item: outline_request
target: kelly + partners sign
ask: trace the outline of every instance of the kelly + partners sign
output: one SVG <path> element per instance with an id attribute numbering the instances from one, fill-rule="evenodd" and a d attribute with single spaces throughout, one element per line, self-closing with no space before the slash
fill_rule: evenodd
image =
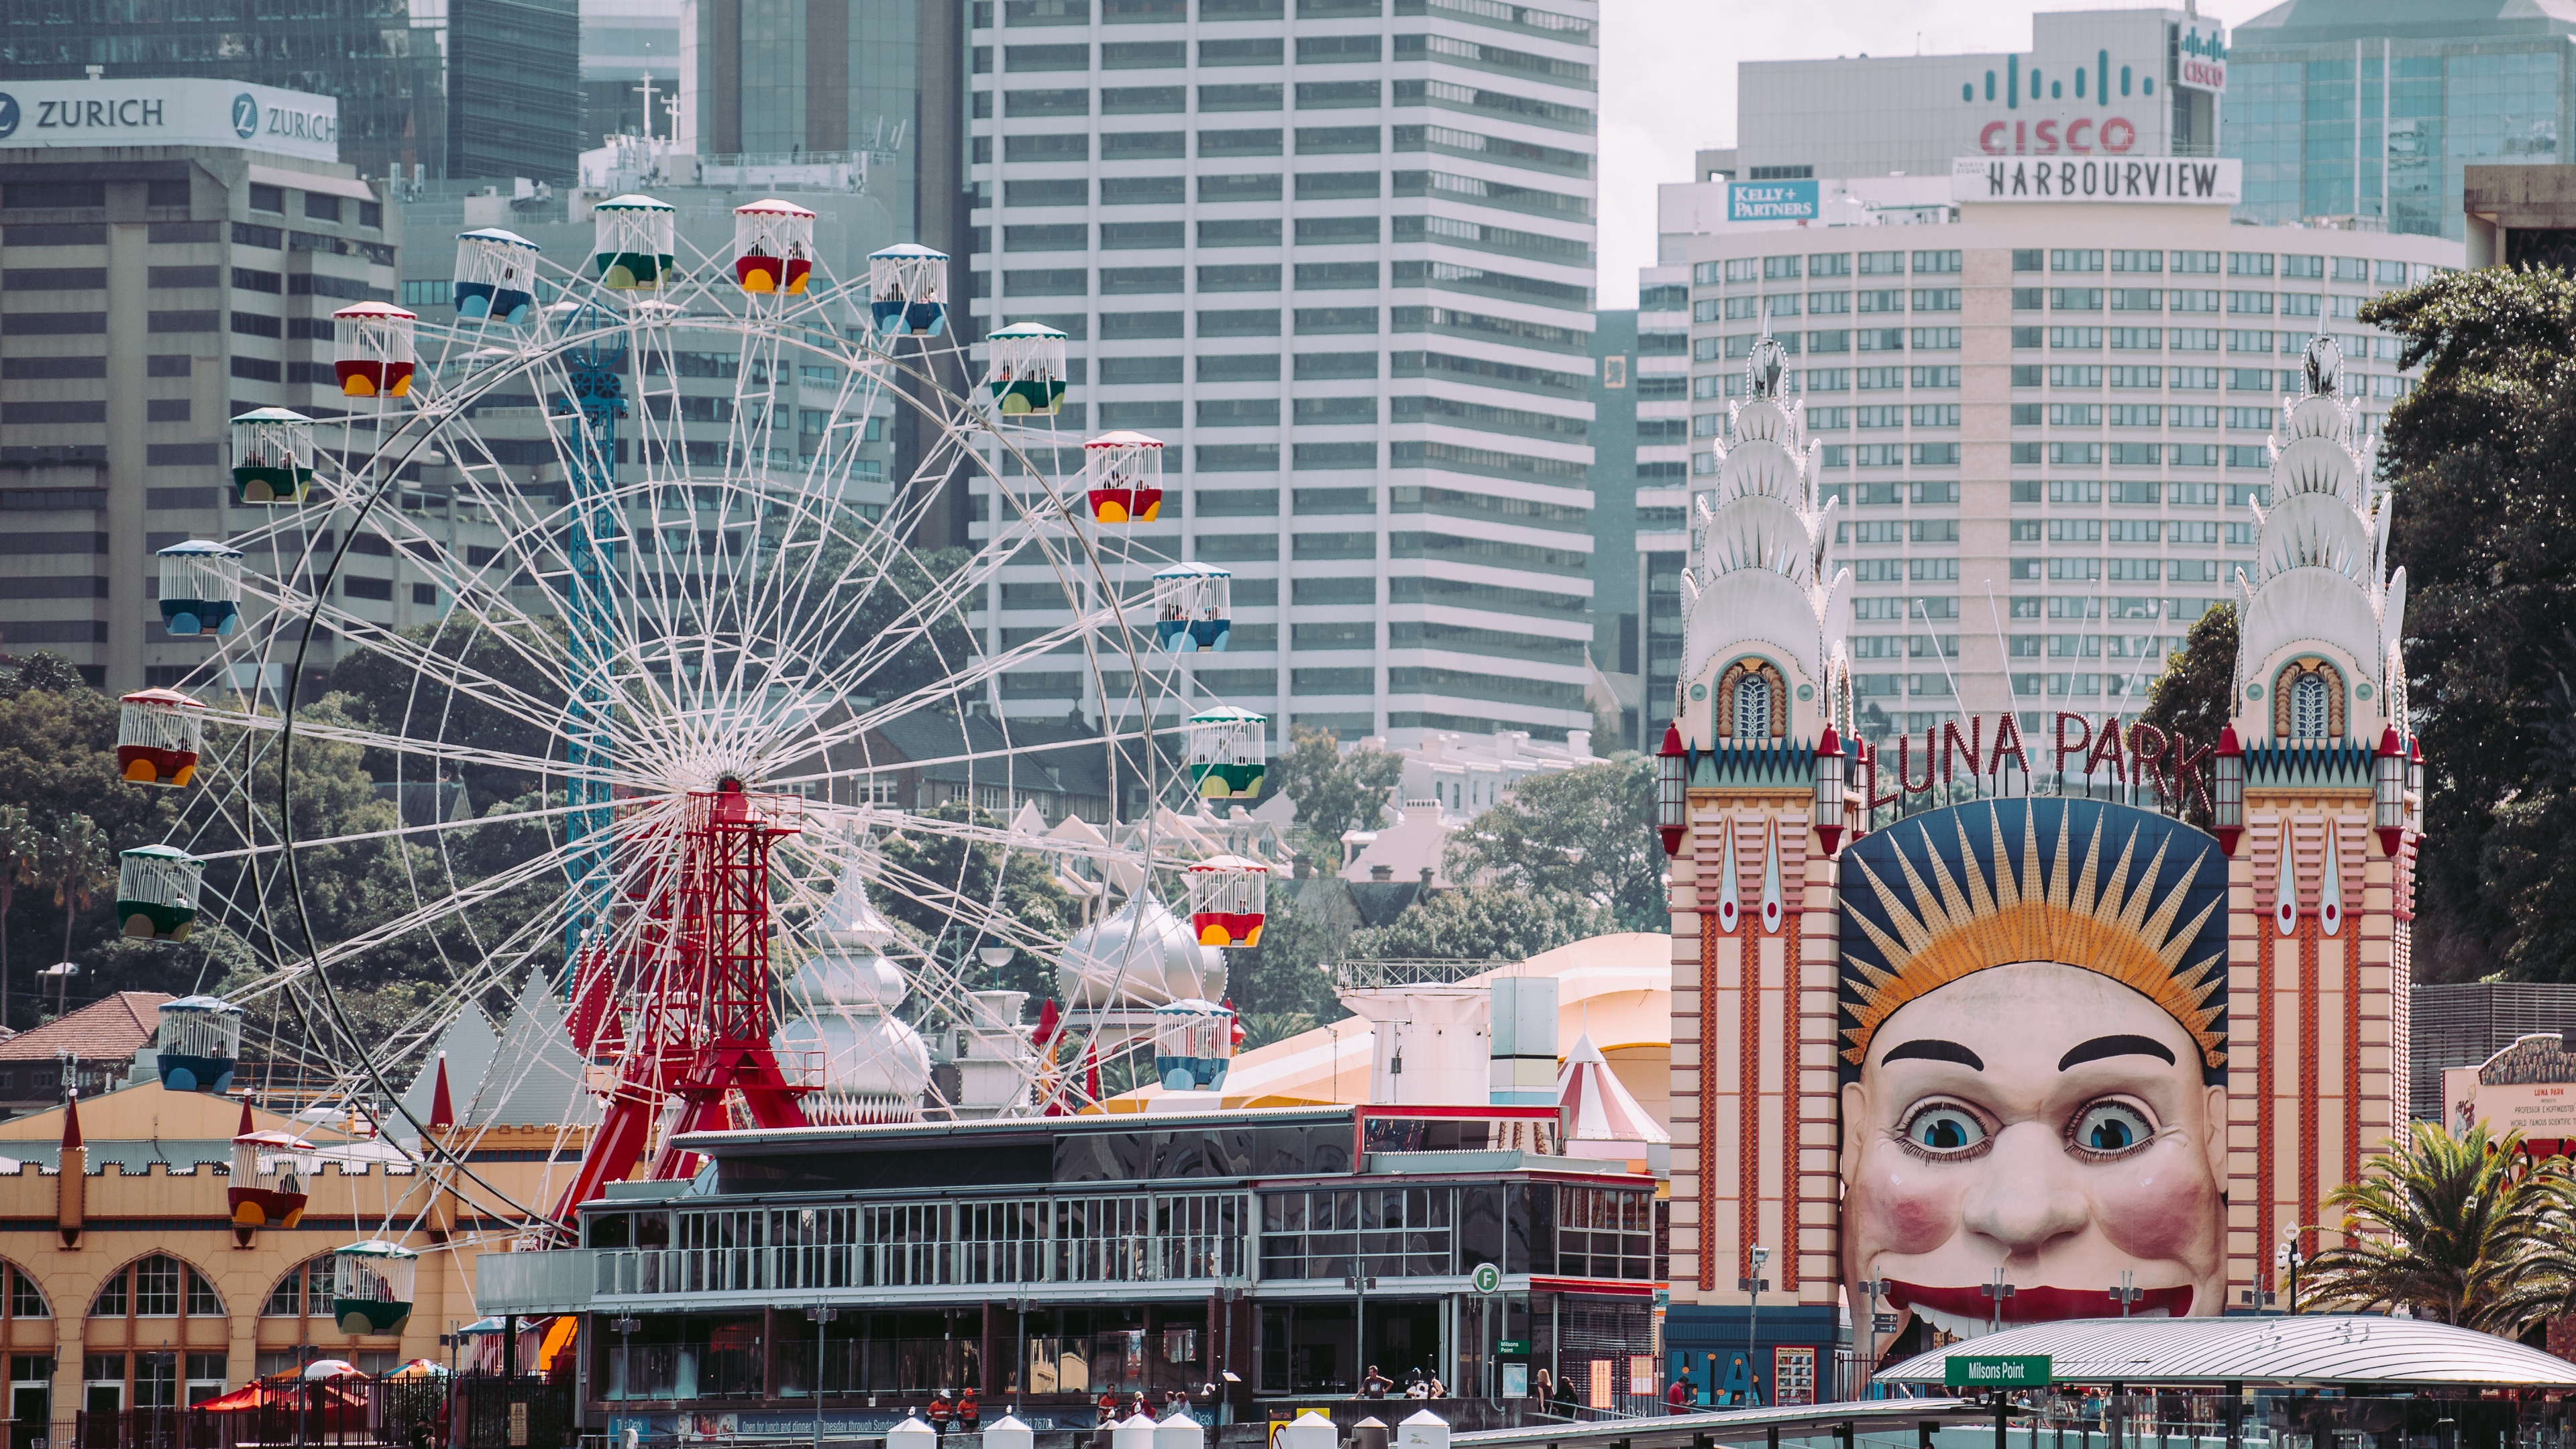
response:
<path id="1" fill-rule="evenodd" d="M 2242 163 L 2234 158 L 2016 157 L 1955 157 L 1952 168 L 1954 202 L 2128 203 L 2236 205 L 2242 197 Z"/>
<path id="2" fill-rule="evenodd" d="M 2047 1355 L 1952 1355 L 1944 1360 L 1944 1387 L 1997 1389 L 2008 1388 L 2045 1388 L 2052 1379 L 2052 1358 Z"/>
<path id="3" fill-rule="evenodd" d="M 0 151 L 83 147 L 184 145 L 233 148 L 327 162 L 337 162 L 337 99 L 264 86 L 203 79 L 25 81 L 0 88 Z"/>
<path id="4" fill-rule="evenodd" d="M 1732 182 L 1728 190 L 1728 221 L 1733 222 L 1788 220 L 1814 220 L 1818 216 L 1819 194 L 1818 181 L 1811 179 Z"/>

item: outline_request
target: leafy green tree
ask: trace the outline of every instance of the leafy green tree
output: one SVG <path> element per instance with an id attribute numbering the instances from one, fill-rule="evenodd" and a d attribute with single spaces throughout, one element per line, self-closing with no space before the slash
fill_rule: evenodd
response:
<path id="1" fill-rule="evenodd" d="M 2375 1154 L 2358 1181 L 2337 1189 L 2326 1198 L 2325 1226 L 2352 1225 L 2345 1245 L 2320 1252 L 2300 1274 L 2301 1305 L 2381 1313 L 2403 1305 L 2416 1317 L 2512 1337 L 2540 1318 L 2561 1310 L 2576 1259 L 2565 1246 L 2568 1166 L 2562 1157 L 2536 1161 L 2523 1150 L 2518 1131 L 2491 1140 L 2483 1123 L 2456 1137 L 2437 1124 L 2416 1123 L 2405 1147 Z"/>
<path id="2" fill-rule="evenodd" d="M 72 814 L 59 821 L 38 847 L 36 872 L 38 883 L 50 888 L 54 905 L 63 912 L 63 960 L 71 959 L 73 931 L 80 915 L 94 905 L 102 890 L 114 885 L 116 857 L 106 833 L 86 815 Z"/>
<path id="3" fill-rule="evenodd" d="M 1332 968 L 1343 958 L 1350 938 L 1319 911 L 1300 902 L 1299 881 L 1275 880 L 1268 890 L 1265 921 L 1260 946 L 1228 953 L 1228 992 L 1244 1025 L 1248 1050 L 1348 1016 L 1333 989 Z M 1332 881 L 1315 882 L 1324 888 L 1339 888 Z"/>
<path id="4" fill-rule="evenodd" d="M 54 693 L 84 690 L 88 687 L 78 668 L 65 657 L 52 651 L 37 650 L 18 661 L 15 675 L 6 682 L 5 692 L 12 694 L 24 690 L 37 690 Z"/>
<path id="5" fill-rule="evenodd" d="M 2149 686 L 2149 706 L 2140 719 L 2193 748 L 2215 745 L 2232 715 L 2233 679 L 2239 636 L 2237 612 L 2233 603 L 2221 603 L 2202 614 L 2185 636 L 2182 647 L 2168 654 L 2162 670 Z M 2196 797 L 2186 802 L 2186 818 L 2205 829 L 2209 824 Z"/>
<path id="6" fill-rule="evenodd" d="M 1374 747 L 1342 752 L 1333 730 L 1292 726 L 1290 747 L 1272 761 L 1265 775 L 1265 794 L 1284 795 L 1298 807 L 1291 833 L 1294 845 L 1325 874 L 1337 872 L 1342 866 L 1342 835 L 1351 830 L 1375 830 L 1382 822 L 1387 795 L 1401 780 L 1402 757 Z"/>
<path id="7" fill-rule="evenodd" d="M 0 1025 L 6 1022 L 10 964 L 8 950 L 8 918 L 19 884 L 34 884 L 33 874 L 43 836 L 24 805 L 0 805 Z"/>
<path id="8" fill-rule="evenodd" d="M 2562 844 L 2576 829 L 2576 786 L 2562 745 L 2568 713 L 2557 676 L 2573 666 L 2564 643 L 2576 629 L 2576 380 L 2576 280 L 2561 270 L 2491 268 L 2440 277 L 2365 303 L 2361 318 L 2404 337 L 2401 365 L 2424 367 L 2421 382 L 2388 416 L 2380 468 L 2396 480 L 2390 556 L 2408 570 L 2406 659 L 2413 712 L 2429 767 L 2426 831 L 2435 845 L 2420 856 L 2416 968 L 2420 979 L 2469 979 L 2501 970 L 2521 979 L 2576 980 L 2576 870 Z"/>
<path id="9" fill-rule="evenodd" d="M 1479 884 L 1432 894 L 1405 910 L 1386 926 L 1353 932 L 1349 953 L 1356 959 L 1431 959 L 1519 961 L 1566 944 L 1617 929 L 1608 908 L 1556 890 L 1532 891 L 1502 884 Z"/>
<path id="10" fill-rule="evenodd" d="M 1450 840 L 1444 860 L 1445 873 L 1454 882 L 1486 881 L 1531 898 L 1558 898 L 1583 904 L 1618 930 L 1665 930 L 1670 922 L 1663 882 L 1666 860 L 1655 827 L 1656 774 L 1652 760 L 1625 752 L 1603 763 L 1525 777 Z"/>
<path id="11" fill-rule="evenodd" d="M 878 908 L 942 961 L 956 962 L 969 980 L 988 981 L 996 988 L 1026 991 L 1038 998 L 1054 996 L 1056 984 L 1046 963 L 1024 950 L 991 976 L 974 953 L 989 942 L 977 925 L 977 916 L 988 910 L 1023 924 L 1046 939 L 1061 941 L 1079 926 L 1082 916 L 1073 897 L 1059 885 L 1046 858 L 1028 850 L 1006 852 L 989 844 L 924 832 L 891 836 L 884 844 L 884 861 L 903 886 L 871 894 Z M 1005 822 L 954 800 L 923 813 L 930 818 L 1000 828 Z"/>

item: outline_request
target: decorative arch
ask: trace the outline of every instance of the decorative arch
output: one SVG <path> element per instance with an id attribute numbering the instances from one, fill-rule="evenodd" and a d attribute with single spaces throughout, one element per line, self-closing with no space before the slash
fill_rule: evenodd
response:
<path id="1" fill-rule="evenodd" d="M 1738 738 L 1738 691 L 1750 683 L 1767 694 L 1767 725 L 1764 732 L 1770 738 L 1786 738 L 1788 731 L 1788 692 L 1784 676 L 1774 664 L 1755 656 L 1736 660 L 1722 672 L 1714 697 L 1714 725 L 1717 738 Z"/>
<path id="2" fill-rule="evenodd" d="M 5 1293 L 0 1293 L 0 1312 L 8 1319 L 50 1319 L 54 1317 L 50 1304 L 35 1277 L 11 1260 L 0 1259 L 0 1275 L 5 1275 Z"/>
<path id="3" fill-rule="evenodd" d="M 261 1317 L 311 1317 L 333 1322 L 333 1255 L 326 1252 L 288 1269 L 270 1290 L 260 1311 Z"/>
<path id="4" fill-rule="evenodd" d="M 104 1277 L 87 1314 L 92 1318 L 227 1317 L 226 1310 L 211 1277 L 188 1261 L 166 1252 L 152 1252 L 128 1261 Z"/>
<path id="5" fill-rule="evenodd" d="M 2277 741 L 2304 738 L 2340 739 L 2347 735 L 2349 688 L 2340 670 L 2330 661 L 2314 656 L 2291 660 L 2276 673 L 2272 686 L 2272 735 Z M 2322 690 L 2325 708 L 2324 735 L 2298 733 L 2298 697 L 2300 685 L 2307 684 L 2312 691 Z"/>

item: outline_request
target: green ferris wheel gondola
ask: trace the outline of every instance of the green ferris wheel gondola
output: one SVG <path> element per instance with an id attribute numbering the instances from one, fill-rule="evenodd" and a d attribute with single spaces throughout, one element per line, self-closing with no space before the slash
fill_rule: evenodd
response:
<path id="1" fill-rule="evenodd" d="M 1192 716 L 1186 721 L 1189 740 L 1188 772 L 1202 800 L 1244 799 L 1259 795 L 1266 772 L 1266 715 L 1222 705 Z"/>
<path id="2" fill-rule="evenodd" d="M 401 1333 L 411 1315 L 418 1254 L 388 1240 L 374 1239 L 347 1245 L 334 1253 L 333 1318 L 343 1332 L 355 1335 Z"/>
<path id="3" fill-rule="evenodd" d="M 185 852 L 166 845 L 149 845 L 121 852 L 115 908 L 124 936 L 153 940 L 185 941 L 196 917 L 203 862 Z"/>

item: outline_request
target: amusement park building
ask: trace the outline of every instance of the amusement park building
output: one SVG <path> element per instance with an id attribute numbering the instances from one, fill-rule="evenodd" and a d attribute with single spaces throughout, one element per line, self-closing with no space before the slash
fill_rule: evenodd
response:
<path id="1" fill-rule="evenodd" d="M 1664 755 L 1663 840 L 1673 857 L 1673 1366 L 1700 1376 L 1755 1347 L 1754 1371 L 1785 1386 L 1830 1345 L 1844 1304 L 1861 1353 L 1920 1351 L 1942 1335 L 2059 1318 L 2252 1312 L 2278 1302 L 2277 1253 L 2310 1257 L 2342 1236 L 2315 1224 L 2317 1205 L 2408 1122 L 2411 921 L 2424 763 L 2408 730 L 2403 570 L 2386 566 L 2393 498 L 2369 465 L 2364 420 L 2383 370 L 2346 365 L 2334 338 L 2335 276 L 2429 265 L 2436 239 L 2228 226 L 2224 207 L 1966 203 L 1959 225 L 1693 239 L 1691 262 L 1708 266 L 1709 339 L 1722 354 L 1730 300 L 1798 296 L 1803 355 L 1786 356 L 1787 312 L 1733 369 L 1706 374 L 1713 447 L 1686 500 L 1682 646 Z M 2006 698 L 1958 701 L 1934 735 L 1868 748 L 1858 741 L 1871 614 L 1846 612 L 1856 573 L 1878 555 L 1841 531 L 1961 519 L 1960 541 L 1912 552 L 1908 564 L 2014 559 L 2004 527 L 2098 521 L 2113 530 L 2219 514 L 2172 491 L 2219 487 L 2232 470 L 2109 469 L 2122 504 L 2047 505 L 2048 489 L 2101 489 L 2099 471 L 2012 465 L 2014 373 L 2032 371 L 2033 447 L 2173 449 L 2174 412 L 2206 408 L 2172 374 L 2265 362 L 2248 402 L 2247 529 L 2230 723 L 2214 740 L 2118 727 L 2070 692 L 2027 733 Z M 1847 355 L 1857 375 L 1947 372 L 1938 422 L 1918 424 L 1854 387 L 1850 411 L 1882 410 L 1932 436 L 1909 447 L 1974 450 L 1960 469 L 1976 501 L 1927 503 L 1948 468 L 1913 467 L 1910 487 L 1854 480 L 1816 438 L 1846 438 L 1843 396 L 1818 397 L 1816 329 L 1861 338 L 1812 305 L 1817 291 L 1942 312 L 1875 329 L 1883 356 Z M 2176 352 L 2174 335 L 2275 320 L 2294 295 L 2326 312 L 2280 351 Z M 2106 442 L 2090 416 L 2062 446 L 2046 409 L 2163 409 L 2162 429 L 2114 423 L 2149 443 Z M 2210 318 L 2123 307 L 2124 292 L 2170 298 L 2244 298 Z M 2051 587 L 2043 572 L 1995 597 L 2070 608 L 2108 589 Z M 2162 335 L 2158 350 L 2101 347 L 2109 324 Z M 2163 372 L 2161 389 L 2101 389 L 2096 372 Z M 2182 822 L 2185 801 L 2209 812 L 2209 832 Z M 2009 507 L 2025 470 L 2037 507 Z"/>
<path id="2" fill-rule="evenodd" d="M 2296 384 L 2299 348 L 2320 333 L 2339 341 L 2365 448 L 2413 381 L 2397 367 L 2398 340 L 2355 320 L 2365 300 L 2460 264 L 2461 244 L 2430 236 L 2234 224 L 2223 199 L 1985 197 L 1987 165 L 2031 173 L 2170 166 L 2170 161 L 1981 158 L 1958 177 L 1826 185 L 1818 221 L 1727 222 L 1729 182 L 1665 186 L 1663 264 L 1640 273 L 1638 384 L 1639 474 L 1660 465 L 1686 477 L 1638 481 L 1636 543 L 1647 706 L 1669 711 L 1684 646 L 1680 589 L 1692 501 L 1712 485 L 1731 408 L 1744 403 L 1744 361 L 1766 328 L 1787 353 L 1783 395 L 1803 401 L 1803 439 L 1817 448 L 1823 497 L 1841 499 L 1833 543 L 1854 577 L 1833 603 L 1848 631 L 1859 726 L 1867 738 L 1922 731 L 1952 717 L 2018 712 L 2024 731 L 2044 730 L 2053 710 L 2135 715 L 2164 657 L 2255 561 L 2259 508 L 2271 498 L 2267 443 Z M 2231 192 L 2240 162 L 2196 162 Z"/>
<path id="3" fill-rule="evenodd" d="M 1598 49 L 1592 0 L 1510 7 L 1440 1 L 1014 3 L 973 6 L 971 99 L 975 312 L 981 326 L 1041 322 L 1070 335 L 1077 405 L 1025 442 L 1074 471 L 1085 436 L 1125 428 L 1160 438 L 1171 501 L 1139 537 L 1168 555 L 1231 568 L 1236 622 L 1224 657 L 1196 656 L 1196 681 L 1220 700 L 1269 715 L 1276 736 L 1299 723 L 1408 741 L 1423 731 L 1523 729 L 1550 740 L 1587 726 L 1588 440 Z M 998 646 L 1065 607 L 1036 566 L 1004 572 L 979 623 Z M 1070 664 L 1005 676 L 1000 706 L 1014 714 L 1098 713 L 1093 684 Z M 999 514 L 979 491 L 980 532 Z"/>

